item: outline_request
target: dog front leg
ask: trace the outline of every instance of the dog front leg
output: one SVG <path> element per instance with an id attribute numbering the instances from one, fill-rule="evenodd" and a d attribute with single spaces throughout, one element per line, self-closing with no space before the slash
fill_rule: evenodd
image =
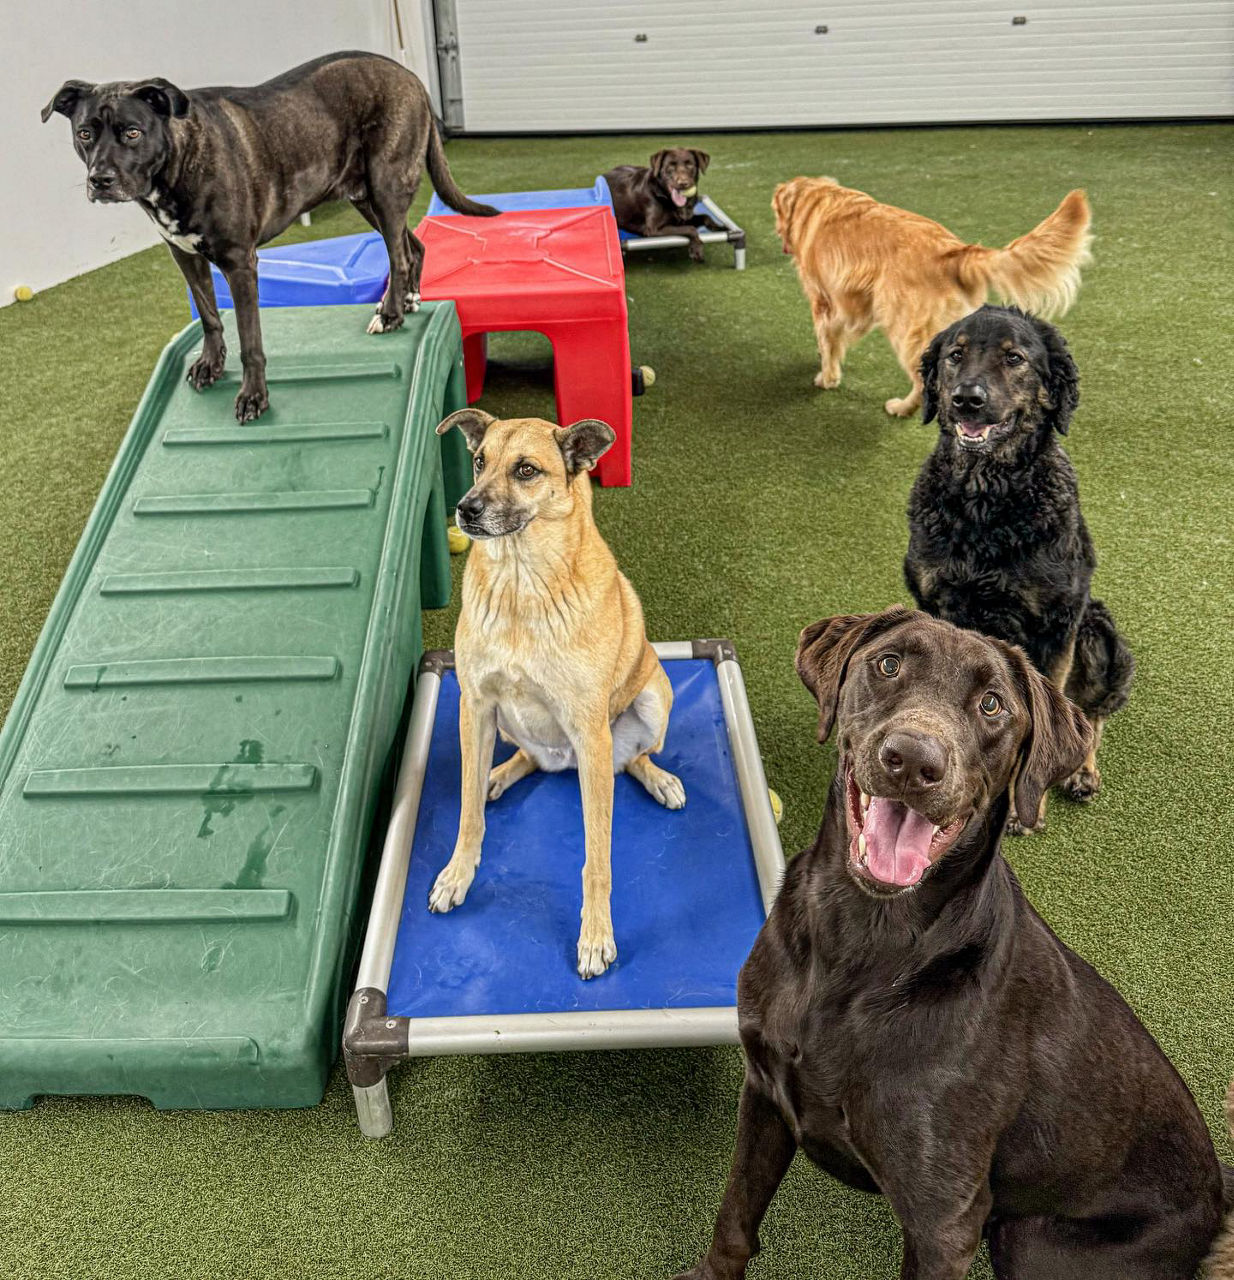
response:
<path id="1" fill-rule="evenodd" d="M 689 241 L 688 250 L 688 255 L 691 261 L 701 264 L 704 260 L 704 248 L 696 227 L 689 224 L 681 224 L 676 229 L 678 233 L 687 237 Z"/>
<path id="2" fill-rule="evenodd" d="M 614 786 L 612 733 L 607 717 L 607 707 L 602 707 L 592 722 L 583 728 L 573 743 L 578 764 L 585 832 L 585 858 L 582 875 L 582 899 L 581 926 L 577 949 L 577 969 L 583 979 L 600 976 L 615 959 L 617 954 L 611 918 L 611 835 Z"/>
<path id="3" fill-rule="evenodd" d="M 256 420 L 268 407 L 269 403 L 265 372 L 266 364 L 261 334 L 256 257 L 255 252 L 250 252 L 245 260 L 237 265 L 222 268 L 232 295 L 240 341 L 243 372 L 241 388 L 235 403 L 235 416 L 241 424 Z"/>
<path id="4" fill-rule="evenodd" d="M 203 332 L 203 346 L 201 355 L 188 369 L 187 380 L 195 390 L 202 390 L 214 383 L 224 371 L 226 351 L 209 262 L 199 254 L 187 253 L 169 242 L 168 247 L 189 286 L 201 320 Z"/>
<path id="5" fill-rule="evenodd" d="M 773 1102 L 764 1094 L 754 1089 L 747 1080 L 741 1095 L 737 1137 L 726 1188 L 708 1253 L 695 1269 L 681 1275 L 676 1280 L 742 1280 L 749 1261 L 759 1250 L 758 1227 L 796 1152 L 796 1140 Z"/>
<path id="6" fill-rule="evenodd" d="M 497 717 L 496 707 L 464 691 L 460 699 L 459 728 L 462 767 L 459 828 L 452 857 L 437 877 L 429 896 L 429 909 L 435 912 L 446 912 L 463 902 L 480 861 L 485 828 L 485 808 L 488 779 L 495 745 Z"/>
<path id="7" fill-rule="evenodd" d="M 992 1195 L 987 1183 L 983 1183 L 964 1205 L 936 1205 L 907 1221 L 900 1217 L 905 1240 L 900 1280 L 965 1280 L 979 1247 L 984 1226 L 992 1206 Z"/>

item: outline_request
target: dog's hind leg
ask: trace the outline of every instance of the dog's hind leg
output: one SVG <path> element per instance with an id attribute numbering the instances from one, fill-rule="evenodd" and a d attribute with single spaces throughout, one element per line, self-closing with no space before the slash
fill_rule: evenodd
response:
<path id="1" fill-rule="evenodd" d="M 401 180 L 397 180 L 388 167 L 374 164 L 370 159 L 369 192 L 367 199 L 353 199 L 353 206 L 381 233 L 388 252 L 390 272 L 386 289 L 367 330 L 371 335 L 394 331 L 402 326 L 411 286 L 413 259 L 412 238 L 406 224 L 406 215 L 414 194 L 414 185 L 409 195 Z M 418 298 L 419 273 L 417 268 L 415 275 L 415 287 Z M 377 178 L 382 179 L 386 185 L 378 190 Z"/>
<path id="2" fill-rule="evenodd" d="M 1105 720 L 1101 718 L 1090 718 L 1093 729 L 1092 746 L 1081 767 L 1061 784 L 1064 795 L 1075 802 L 1086 803 L 1092 800 L 1101 789 L 1101 776 L 1096 759 L 1102 736 Z"/>
<path id="3" fill-rule="evenodd" d="M 684 787 L 679 778 L 653 762 L 650 756 L 662 750 L 673 698 L 671 685 L 662 667 L 657 662 L 654 674 L 613 726 L 615 771 L 623 769 L 644 787 L 651 796 L 667 808 L 676 810 L 685 806 L 686 799 Z"/>
<path id="4" fill-rule="evenodd" d="M 826 390 L 840 386 L 843 363 L 849 347 L 867 334 L 872 324 L 867 303 L 861 295 L 844 295 L 833 299 L 821 298 L 817 306 L 813 298 L 811 302 L 820 354 L 821 369 L 814 381 L 816 386 Z"/>
<path id="5" fill-rule="evenodd" d="M 409 261 L 408 287 L 405 299 L 406 310 L 413 314 L 418 311 L 421 301 L 420 284 L 425 252 L 425 246 L 409 229 L 405 228 L 406 245 Z"/>
<path id="6" fill-rule="evenodd" d="M 921 405 L 923 389 L 919 365 L 932 337 L 949 322 L 950 317 L 937 323 L 930 322 L 902 330 L 890 323 L 885 326 L 888 338 L 903 369 L 911 380 L 911 387 L 907 395 L 901 398 L 891 398 L 885 401 L 884 409 L 890 416 L 907 417 L 915 413 Z"/>
<path id="7" fill-rule="evenodd" d="M 489 801 L 494 801 L 513 785 L 537 770 L 537 763 L 527 752 L 520 748 L 506 761 L 492 770 L 489 776 L 487 797 Z"/>

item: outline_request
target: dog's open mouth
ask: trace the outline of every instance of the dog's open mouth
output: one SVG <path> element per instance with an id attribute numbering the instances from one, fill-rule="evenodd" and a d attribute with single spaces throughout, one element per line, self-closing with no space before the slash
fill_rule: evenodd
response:
<path id="1" fill-rule="evenodd" d="M 849 764 L 846 768 L 847 814 L 849 838 L 849 866 L 854 875 L 870 888 L 878 892 L 904 892 L 915 888 L 954 843 L 968 822 L 967 813 L 940 825 L 903 803 L 886 797 L 872 796 L 862 791 Z"/>
<path id="2" fill-rule="evenodd" d="M 954 424 L 955 435 L 963 448 L 981 448 L 1007 435 L 1014 424 L 1015 418 L 1014 414 L 998 422 L 990 423 L 982 423 L 958 420 Z"/>
<path id="3" fill-rule="evenodd" d="M 696 195 L 697 191 L 697 185 L 692 185 L 684 189 L 680 189 L 673 187 L 669 187 L 669 194 L 675 206 L 680 207 L 685 207 L 688 199 Z"/>

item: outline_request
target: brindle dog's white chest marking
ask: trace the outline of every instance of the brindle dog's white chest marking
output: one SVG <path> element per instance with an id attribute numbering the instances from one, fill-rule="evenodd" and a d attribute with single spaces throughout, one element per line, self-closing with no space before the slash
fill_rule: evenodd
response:
<path id="1" fill-rule="evenodd" d="M 160 207 L 157 194 L 153 193 L 143 202 L 143 207 L 151 218 L 159 234 L 169 243 L 190 254 L 197 254 L 203 237 L 199 234 L 194 232 L 182 232 L 177 220 L 172 214 Z"/>

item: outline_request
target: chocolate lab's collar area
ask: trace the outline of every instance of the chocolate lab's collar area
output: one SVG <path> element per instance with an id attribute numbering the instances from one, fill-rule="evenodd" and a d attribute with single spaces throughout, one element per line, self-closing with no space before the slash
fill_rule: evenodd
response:
<path id="1" fill-rule="evenodd" d="M 1234 1060 L 1230 798 L 1234 759 L 1234 635 L 1229 627 L 1234 476 L 1213 432 L 1227 410 L 1234 367 L 1226 320 L 1234 303 L 1225 263 L 1234 251 L 1234 126 L 1193 124 L 690 135 L 714 157 L 702 188 L 750 232 L 748 271 L 737 277 L 725 251 L 698 267 L 679 254 L 631 254 L 626 265 L 633 357 L 662 376 L 635 408 L 633 488 L 596 492 L 596 521 L 641 598 L 653 636 L 731 635 L 738 647 L 770 782 L 786 802 L 781 837 L 791 853 L 813 841 L 837 756 L 816 742 L 817 710 L 792 669 L 793 640 L 807 621 L 907 600 L 900 574 L 908 491 L 938 426 L 887 420 L 881 400 L 903 375 L 880 334 L 855 347 L 836 392 L 810 389 L 816 346 L 793 266 L 776 241 L 768 199 L 780 180 L 825 171 L 992 245 L 1018 234 L 1074 184 L 1089 188 L 1099 237 L 1077 306 L 1061 324 L 1083 373 L 1083 399 L 1066 441 L 1101 560 L 1094 583 L 1134 645 L 1145 678 L 1102 742 L 1105 790 L 1088 809 L 1053 799 L 1046 833 L 1005 843 L 1007 855 L 1041 915 L 1127 995 L 1193 1090 L 1228 1162 L 1221 1103 Z M 646 1280 L 691 1266 L 707 1246 L 731 1151 L 741 1066 L 736 1049 L 424 1059 L 393 1079 L 396 1135 L 381 1148 L 360 1148 L 350 1091 L 339 1071 L 323 1105 L 310 1111 L 158 1114 L 137 1099 L 57 1099 L 0 1119 L 9 1184 L 4 1246 L 24 1278 L 115 1273 L 120 1258 L 134 1279 L 280 1271 L 308 1280 L 381 1272 L 437 1280 L 498 1276 Z M 0 474 L 0 714 L 4 713 L 160 349 L 188 321 L 182 277 L 151 228 L 151 249 L 0 311 L 0 380 L 5 392 Z M 752 1279 L 868 1280 L 899 1274 L 901 1237 L 887 1206 L 821 1176 L 799 1157 L 765 1221 Z M 456 140 L 446 147 L 456 181 L 468 193 L 573 185 L 652 150 L 646 136 Z M 508 414 L 551 414 L 552 387 L 503 371 L 491 376 L 483 407 Z M 353 211 L 325 208 L 287 239 L 368 231 Z M 494 334 L 490 349 L 500 357 L 537 358 L 546 340 Z M 452 646 L 454 609 L 423 615 L 428 646 Z M 121 212 L 87 207 L 79 189 L 62 196 L 103 221 Z"/>

